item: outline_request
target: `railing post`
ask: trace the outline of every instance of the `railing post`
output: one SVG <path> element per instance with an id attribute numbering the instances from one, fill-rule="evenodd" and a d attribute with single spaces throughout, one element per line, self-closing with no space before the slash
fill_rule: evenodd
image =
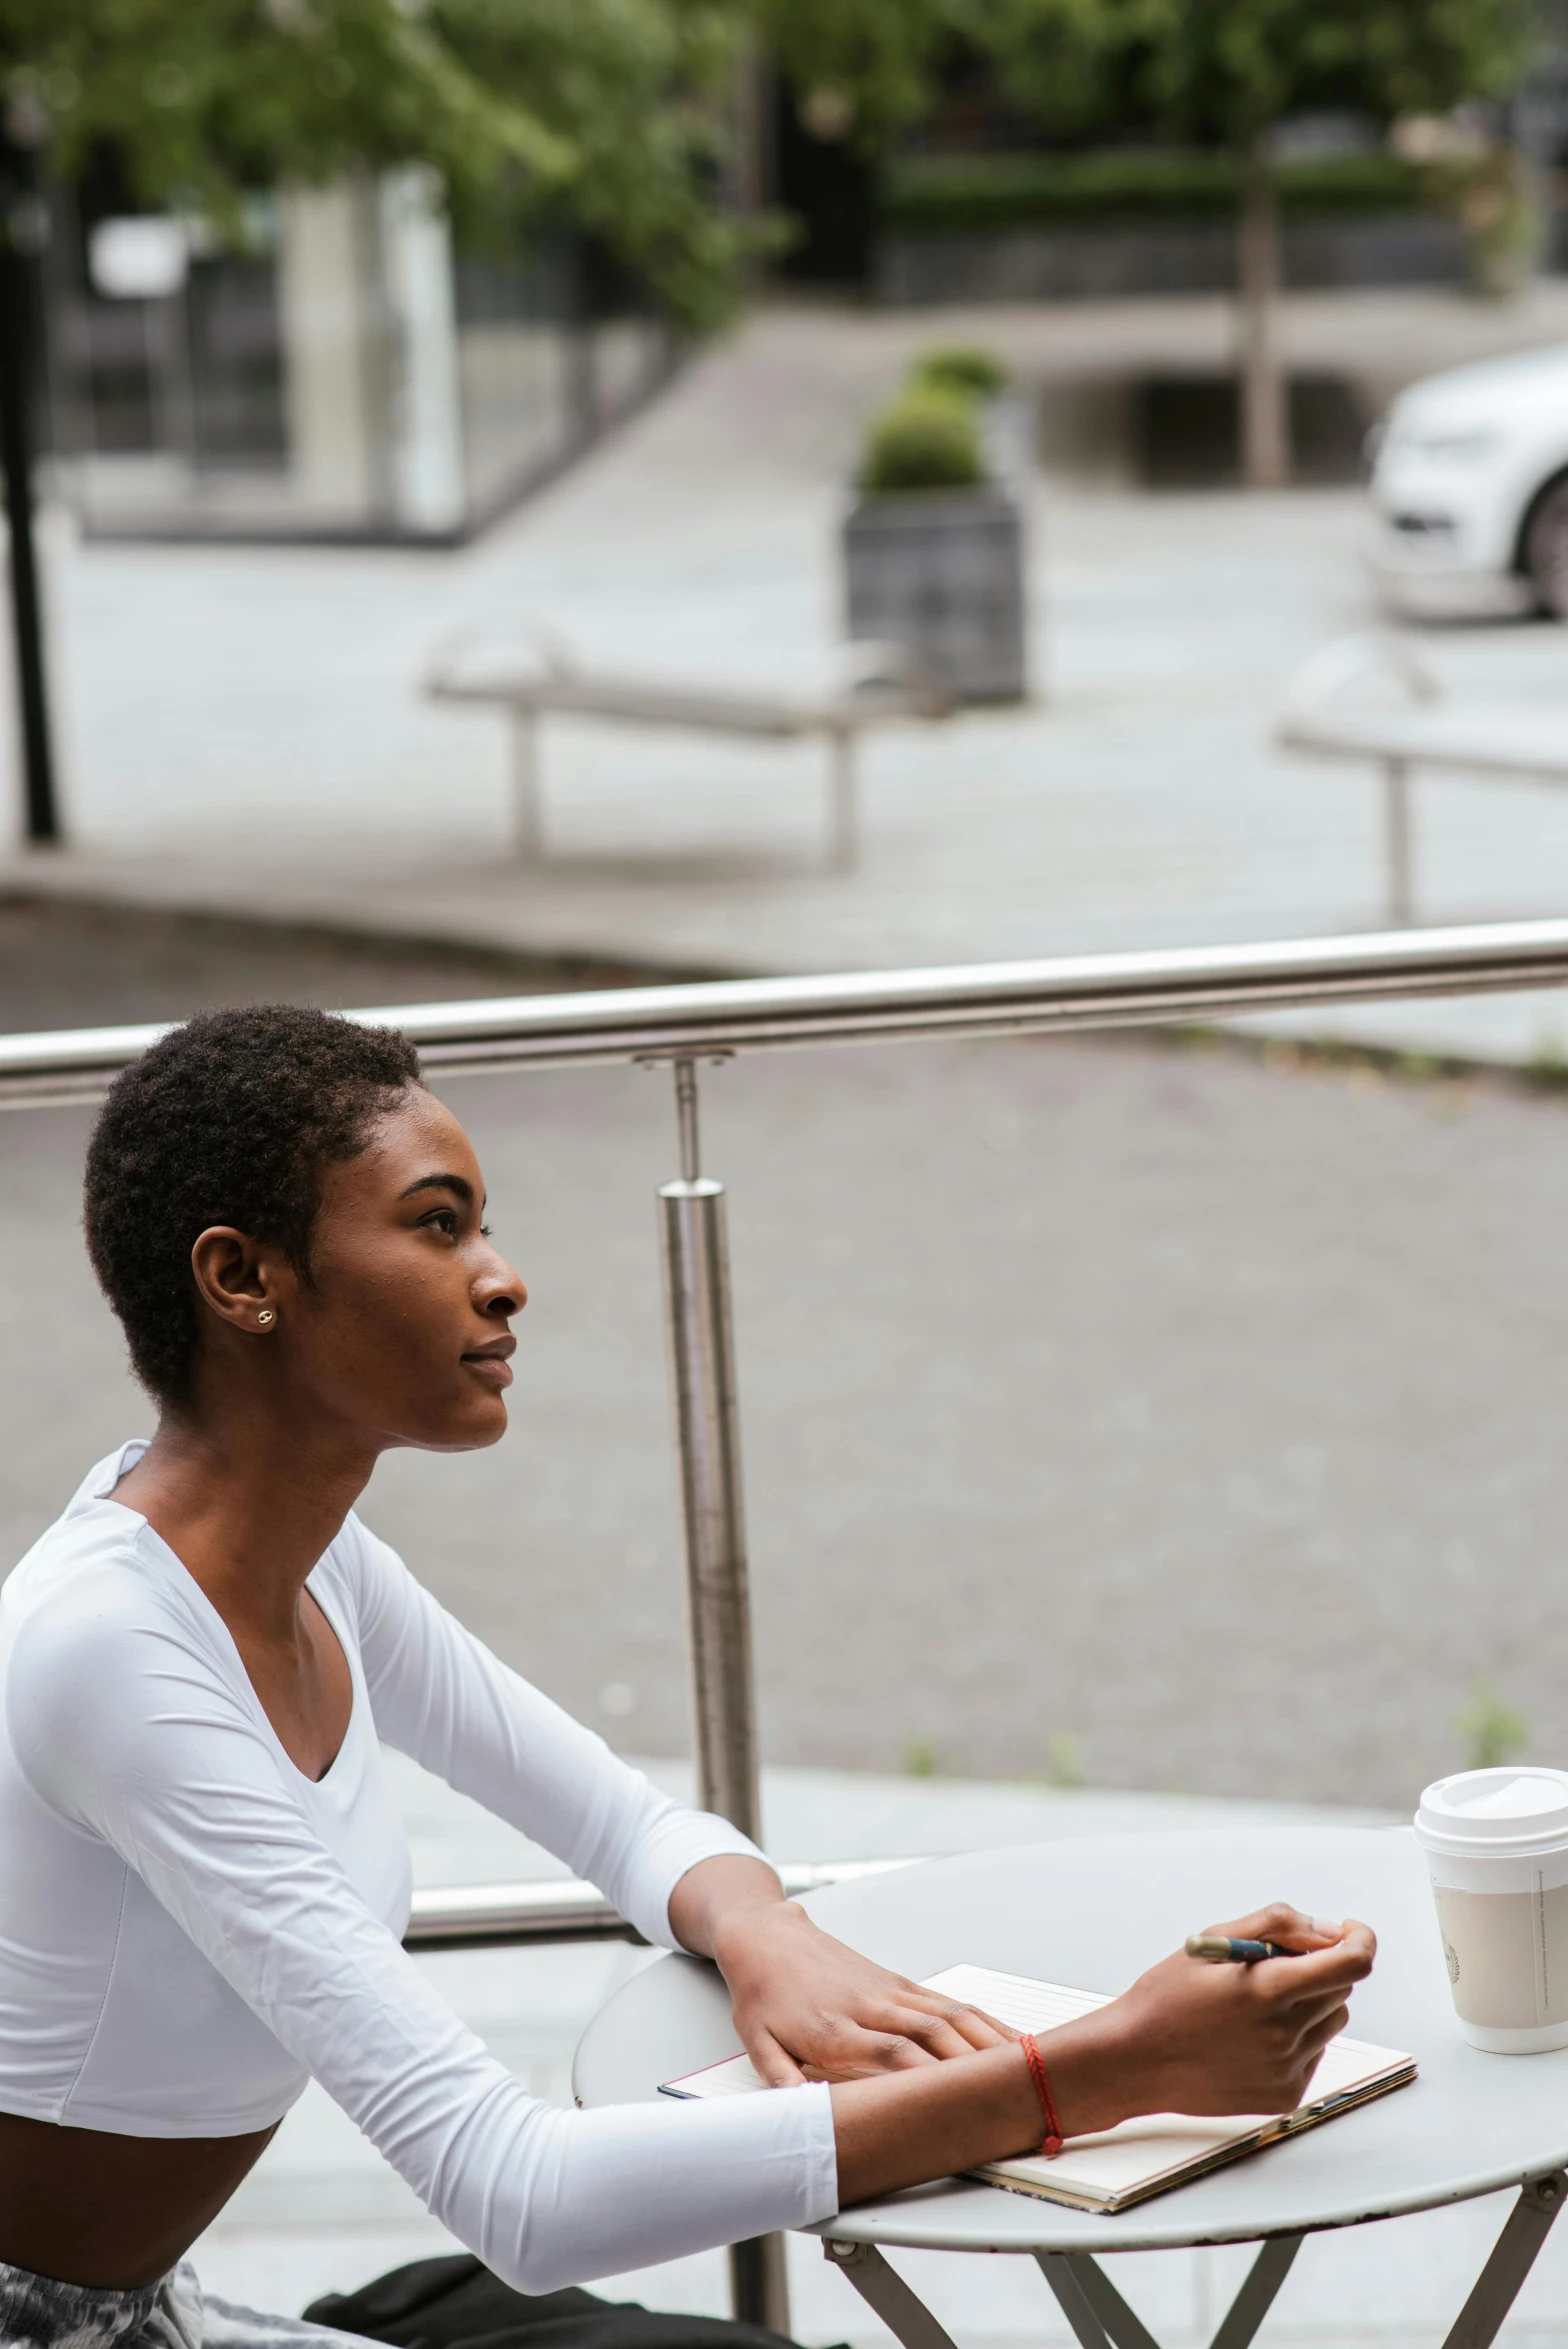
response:
<path id="1" fill-rule="evenodd" d="M 723 1185 L 701 1176 L 695 1060 L 680 1056 L 674 1064 L 682 1175 L 659 1191 L 674 1404 L 686 1543 L 689 1631 L 699 1801 L 756 1840 L 761 1827 L 749 1602 Z M 787 2335 L 789 2316 L 784 2240 L 775 2234 L 731 2247 L 733 2311 L 737 2317 Z"/>

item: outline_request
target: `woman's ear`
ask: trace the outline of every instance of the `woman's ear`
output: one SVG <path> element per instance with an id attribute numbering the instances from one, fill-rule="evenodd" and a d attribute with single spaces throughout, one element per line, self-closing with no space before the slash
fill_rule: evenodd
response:
<path id="1" fill-rule="evenodd" d="M 232 1227 L 214 1226 L 201 1233 L 191 1251 L 192 1276 L 203 1304 L 222 1321 L 245 1335 L 265 1335 L 278 1324 L 281 1287 L 285 1285 L 275 1251 Z"/>

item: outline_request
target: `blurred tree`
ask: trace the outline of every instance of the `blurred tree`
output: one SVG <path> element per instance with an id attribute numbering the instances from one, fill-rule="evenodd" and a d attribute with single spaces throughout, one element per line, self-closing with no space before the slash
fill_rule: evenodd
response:
<path id="1" fill-rule="evenodd" d="M 0 74 L 47 109 L 53 166 L 71 174 L 104 142 L 114 147 L 138 196 L 150 206 L 186 206 L 238 231 L 246 192 L 285 181 L 319 183 L 353 170 L 423 162 L 440 172 L 456 215 L 478 230 L 550 209 L 572 211 L 687 324 L 710 324 L 732 301 L 738 237 L 714 199 L 728 79 L 743 29 L 744 0 L 199 0 L 0 0 Z"/>
<path id="2" fill-rule="evenodd" d="M 956 20 L 967 12 L 964 0 L 749 0 L 759 35 L 773 63 L 791 84 L 808 119 L 832 125 L 832 135 L 850 138 L 863 149 L 878 149 L 896 129 L 927 111 L 936 95 L 936 73 L 953 40 Z"/>
<path id="3" fill-rule="evenodd" d="M 503 232 L 547 211 L 571 213 L 685 326 L 713 325 L 733 304 L 750 227 L 731 218 L 719 195 L 726 96 L 746 24 L 746 0 L 0 0 L 0 452 L 5 479 L 31 840 L 58 838 L 32 534 L 31 444 L 36 375 L 38 164 L 72 175 L 99 149 L 112 148 L 140 202 L 186 210 L 240 235 L 247 192 L 285 182 L 319 183 L 352 171 L 422 163 L 440 172 L 455 217 L 474 236 Z"/>
<path id="4" fill-rule="evenodd" d="M 1105 123 L 1150 125 L 1194 141 L 1225 145 L 1243 158 L 1239 251 L 1244 467 L 1248 481 L 1261 485 L 1282 481 L 1289 470 L 1286 387 L 1275 339 L 1280 239 L 1271 149 L 1281 121 L 1311 109 L 1352 109 L 1380 120 L 1448 111 L 1461 102 L 1501 95 L 1517 82 L 1528 55 L 1532 0 L 1262 0 L 977 0 L 970 31 L 989 47 L 1014 98 L 1051 127 L 1073 131 Z"/>

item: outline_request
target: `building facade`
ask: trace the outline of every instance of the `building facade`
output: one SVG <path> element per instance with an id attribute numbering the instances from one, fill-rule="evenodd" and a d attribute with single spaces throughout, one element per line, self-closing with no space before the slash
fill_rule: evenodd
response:
<path id="1" fill-rule="evenodd" d="M 496 255 L 458 251 L 431 175 L 413 170 L 290 193 L 257 205 L 244 250 L 220 250 L 178 220 L 107 213 L 85 192 L 62 204 L 49 279 L 49 436 L 62 483 L 96 534 L 302 538 L 450 543 L 468 535 L 587 446 L 667 377 L 675 351 L 667 326 L 610 280 L 580 236 L 562 226 Z"/>

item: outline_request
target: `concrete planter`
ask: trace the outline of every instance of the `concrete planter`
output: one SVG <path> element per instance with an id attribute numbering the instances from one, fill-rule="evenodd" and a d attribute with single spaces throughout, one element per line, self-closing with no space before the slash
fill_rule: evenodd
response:
<path id="1" fill-rule="evenodd" d="M 959 701 L 1002 702 L 1021 699 L 1026 692 L 1025 615 L 1022 514 L 1018 501 L 1007 489 L 994 485 L 971 490 L 909 492 L 856 499 L 843 524 L 847 626 L 852 639 L 893 641 L 911 648 L 935 682 Z"/>

